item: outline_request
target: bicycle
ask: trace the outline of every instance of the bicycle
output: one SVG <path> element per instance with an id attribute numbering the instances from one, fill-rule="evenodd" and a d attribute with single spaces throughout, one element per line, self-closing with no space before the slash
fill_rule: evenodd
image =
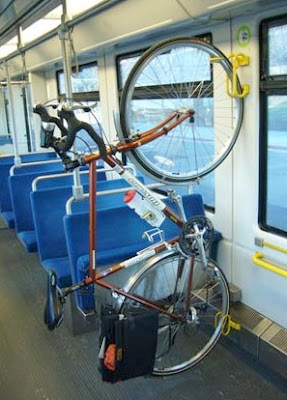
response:
<path id="1" fill-rule="evenodd" d="M 200 163 L 198 156 L 196 163 L 191 162 L 178 168 L 176 161 L 178 155 L 178 146 L 175 152 L 171 151 L 172 145 L 167 145 L 167 141 L 172 139 L 172 135 L 182 133 L 182 142 L 187 143 L 193 140 L 193 148 L 197 146 L 196 140 L 207 140 L 196 135 L 196 114 L 193 109 L 186 107 L 177 107 L 172 111 L 169 106 L 162 109 L 157 117 L 162 120 L 140 134 L 135 126 L 136 120 L 133 104 L 137 102 L 143 90 L 138 81 L 157 58 L 171 54 L 174 48 L 177 54 L 182 45 L 185 54 L 194 56 L 194 51 L 201 52 L 206 62 L 207 56 L 213 70 L 223 67 L 227 79 L 231 80 L 231 67 L 229 62 L 219 50 L 208 44 L 197 39 L 181 38 L 161 43 L 148 50 L 135 65 L 129 77 L 123 93 L 121 108 L 121 122 L 123 129 L 122 141 L 112 145 L 105 144 L 103 140 L 89 124 L 77 120 L 74 114 L 74 107 L 62 105 L 58 110 L 58 118 L 51 117 L 44 106 L 38 105 L 33 110 L 42 117 L 43 147 L 53 147 L 62 159 L 67 169 L 73 169 L 81 165 L 89 164 L 90 183 L 89 190 L 90 233 L 89 246 L 89 275 L 82 281 L 64 289 L 57 288 L 57 276 L 52 270 L 48 280 L 48 296 L 45 314 L 45 321 L 49 329 L 53 329 L 61 323 L 63 316 L 63 305 L 68 294 L 92 284 L 99 285 L 117 294 L 115 307 L 117 313 L 124 313 L 131 307 L 147 307 L 159 312 L 158 345 L 153 373 L 157 375 L 168 375 L 181 372 L 195 365 L 209 353 L 217 342 L 224 327 L 224 318 L 229 312 L 229 293 L 227 281 L 223 273 L 213 260 L 207 259 L 206 252 L 212 241 L 213 229 L 211 222 L 206 217 L 195 217 L 185 222 L 183 218 L 167 207 L 160 198 L 137 179 L 116 157 L 116 153 L 132 152 L 132 159 L 153 177 L 169 183 L 184 183 L 210 172 L 224 160 L 231 150 L 237 138 L 241 123 L 243 106 L 242 99 L 231 100 L 233 120 L 237 122 L 232 127 L 232 133 L 223 144 L 221 132 L 219 142 L 222 147 L 218 153 L 207 152 L 210 159 Z M 162 240 L 136 255 L 101 272 L 96 272 L 95 225 L 95 202 L 96 162 L 99 158 L 103 160 L 135 189 L 140 196 L 147 201 L 149 209 L 144 217 L 154 226 L 161 225 L 156 223 L 156 215 L 168 218 L 179 227 L 180 235 L 167 242 Z M 164 96 L 174 95 L 176 89 L 180 90 L 181 96 L 175 96 L 177 105 L 181 99 L 185 105 L 203 92 L 210 97 L 215 90 L 210 83 L 193 81 L 193 84 L 171 83 L 172 92 L 167 91 L 167 87 L 158 92 L 159 88 L 153 89 L 151 95 L 157 102 L 160 91 Z M 72 160 L 67 153 L 73 144 L 77 133 L 80 129 L 86 130 L 98 146 L 98 151 L 87 155 L 79 155 Z M 104 278 L 126 267 L 144 262 L 122 289 L 108 282 Z M 153 164 L 149 153 L 142 151 L 141 146 L 156 140 L 163 140 L 165 152 L 159 165 Z M 54 124 L 61 130 L 63 138 L 58 139 L 53 136 Z M 63 118 L 67 123 L 66 129 L 62 122 Z M 150 90 L 144 88 L 144 95 Z M 149 116 L 154 124 L 155 118 Z M 214 327 L 215 317 L 218 323 Z M 175 161 L 167 163 L 171 158 Z M 240 84 L 237 78 L 238 89 Z"/>

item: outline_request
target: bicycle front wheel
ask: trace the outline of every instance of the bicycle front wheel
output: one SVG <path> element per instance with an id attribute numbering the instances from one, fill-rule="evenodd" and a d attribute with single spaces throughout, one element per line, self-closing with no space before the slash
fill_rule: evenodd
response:
<path id="1" fill-rule="evenodd" d="M 193 366 L 204 358 L 213 348 L 220 336 L 223 326 L 224 316 L 229 312 L 229 294 L 227 281 L 219 267 L 212 261 L 208 260 L 208 267 L 204 269 L 201 262 L 198 258 L 184 258 L 179 252 L 168 251 L 150 259 L 142 268 L 131 277 L 124 288 L 127 292 L 144 297 L 164 309 L 181 317 L 177 319 L 159 312 L 159 320 L 157 346 L 154 374 L 159 375 L 168 375 L 181 372 Z M 122 299 L 120 312 L 124 314 L 131 310 L 140 310 L 143 305 L 128 298 Z"/>
<path id="2" fill-rule="evenodd" d="M 228 59 L 215 47 L 197 38 L 176 38 L 163 41 L 147 50 L 137 62 L 131 71 L 124 88 L 121 101 L 120 111 L 123 140 L 127 140 L 138 134 L 150 129 L 158 124 L 175 111 L 181 112 L 191 108 L 195 113 L 191 119 L 186 120 L 167 134 L 146 145 L 136 148 L 127 154 L 141 170 L 154 179 L 173 184 L 183 184 L 205 175 L 215 169 L 229 154 L 238 136 L 243 114 L 243 100 L 239 98 L 231 98 L 227 93 L 227 85 L 232 89 L 232 68 Z M 242 91 L 237 77 L 236 82 L 238 92 Z"/>

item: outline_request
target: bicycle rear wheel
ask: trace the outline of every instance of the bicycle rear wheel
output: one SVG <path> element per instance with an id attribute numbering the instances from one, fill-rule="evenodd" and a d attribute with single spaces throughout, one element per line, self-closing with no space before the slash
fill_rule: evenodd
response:
<path id="1" fill-rule="evenodd" d="M 159 315 L 158 337 L 154 375 L 169 375 L 181 372 L 193 366 L 204 358 L 211 350 L 219 339 L 223 323 L 223 316 L 229 312 L 229 294 L 227 281 L 218 266 L 212 261 L 208 260 L 208 266 L 205 271 L 199 259 L 184 258 L 179 252 L 168 251 L 150 259 L 142 268 L 131 277 L 124 288 L 127 292 L 143 296 L 169 312 L 175 313 L 183 317 L 180 321 L 161 313 Z M 134 310 L 144 307 L 139 303 L 127 298 L 121 298 L 120 312 L 124 314 L 130 309 Z M 192 284 L 188 285 L 188 275 L 192 267 Z M 186 312 L 185 307 L 187 293 L 189 297 L 189 306 Z M 218 324 L 214 326 L 216 315 L 217 314 Z"/>
<path id="2" fill-rule="evenodd" d="M 134 66 L 128 78 L 123 91 L 120 108 L 122 139 L 126 140 L 157 125 L 173 112 L 191 109 L 195 111 L 194 118 L 186 120 L 167 134 L 148 144 L 130 151 L 128 155 L 139 168 L 154 179 L 174 184 L 187 183 L 210 172 L 222 162 L 230 152 L 239 134 L 243 113 L 243 100 L 239 98 L 230 98 L 226 90 L 226 80 L 232 88 L 232 68 L 228 59 L 215 47 L 197 38 L 184 38 L 167 39 L 152 47 L 144 53 Z M 240 83 L 237 77 L 236 85 L 239 92 L 241 91 Z"/>

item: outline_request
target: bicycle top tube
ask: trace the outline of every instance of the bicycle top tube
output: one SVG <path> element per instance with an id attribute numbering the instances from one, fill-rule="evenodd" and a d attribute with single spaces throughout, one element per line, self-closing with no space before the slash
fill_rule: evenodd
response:
<path id="1" fill-rule="evenodd" d="M 41 135 L 41 147 L 47 148 L 52 147 L 62 159 L 67 171 L 73 170 L 79 166 L 101 159 L 112 165 L 109 157 L 119 152 L 126 152 L 135 149 L 156 139 L 166 134 L 188 118 L 193 119 L 194 111 L 190 109 L 180 109 L 173 112 L 166 118 L 152 128 L 139 134 L 136 134 L 131 138 L 123 142 L 119 142 L 114 145 L 106 145 L 101 137 L 90 124 L 83 121 L 78 120 L 75 115 L 72 107 L 63 106 L 58 111 L 58 118 L 50 116 L 45 106 L 38 104 L 33 109 L 34 113 L 38 114 L 41 119 L 42 130 Z M 73 160 L 67 155 L 74 143 L 77 133 L 81 130 L 85 130 L 97 145 L 99 150 L 89 155 L 74 157 Z M 62 137 L 58 138 L 54 136 L 55 125 L 60 129 Z M 62 123 L 63 118 L 67 123 L 67 129 Z"/>

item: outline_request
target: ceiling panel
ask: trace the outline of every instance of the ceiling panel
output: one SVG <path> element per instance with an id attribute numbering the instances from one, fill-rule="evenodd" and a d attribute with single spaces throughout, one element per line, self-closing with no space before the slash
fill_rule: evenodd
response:
<path id="1" fill-rule="evenodd" d="M 8 40 L 16 34 L 17 28 L 20 24 L 24 27 L 34 22 L 39 18 L 52 9 L 62 1 L 59 0 L 0 0 L 0 43 Z"/>

